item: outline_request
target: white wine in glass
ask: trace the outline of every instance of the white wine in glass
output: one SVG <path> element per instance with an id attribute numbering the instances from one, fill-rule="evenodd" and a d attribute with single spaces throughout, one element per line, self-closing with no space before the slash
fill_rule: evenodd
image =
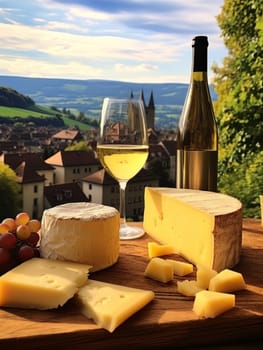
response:
<path id="1" fill-rule="evenodd" d="M 120 188 L 120 213 L 122 220 L 120 228 L 120 239 L 124 240 L 138 238 L 144 234 L 144 229 L 137 227 L 128 225 L 126 221 L 125 198 L 125 191 L 127 182 L 137 174 L 142 168 L 147 160 L 149 147 L 148 142 L 147 130 L 145 113 L 143 101 L 140 99 L 116 99 L 108 97 L 104 99 L 101 114 L 99 139 L 97 145 L 97 153 L 100 161 L 107 172 L 118 181 Z"/>

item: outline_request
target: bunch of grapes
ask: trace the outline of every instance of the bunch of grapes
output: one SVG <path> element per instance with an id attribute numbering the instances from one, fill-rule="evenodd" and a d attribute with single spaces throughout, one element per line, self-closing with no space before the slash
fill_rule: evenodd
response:
<path id="1" fill-rule="evenodd" d="M 34 257 L 39 257 L 39 248 L 38 246 L 40 238 L 39 231 L 41 227 L 41 222 L 36 219 L 31 219 L 27 212 L 21 212 L 14 218 L 7 218 L 3 220 L 0 224 L 0 275 L 6 272 L 12 268 L 25 261 Z"/>

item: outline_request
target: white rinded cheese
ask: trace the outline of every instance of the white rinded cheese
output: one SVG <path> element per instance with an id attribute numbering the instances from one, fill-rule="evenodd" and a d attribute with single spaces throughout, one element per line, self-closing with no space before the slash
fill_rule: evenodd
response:
<path id="1" fill-rule="evenodd" d="M 143 226 L 145 231 L 153 238 L 164 244 L 168 244 L 172 246 L 176 252 L 180 254 L 189 261 L 197 265 L 199 264 L 220 271 L 225 268 L 233 267 L 239 261 L 241 249 L 242 237 L 242 205 L 240 201 L 230 196 L 222 194 L 204 191 L 168 188 L 157 188 L 145 187 L 145 206 Z"/>
<path id="2" fill-rule="evenodd" d="M 110 332 L 112 332 L 127 319 L 146 305 L 154 298 L 154 293 L 151 291 L 134 288 L 108 283 L 92 280 L 88 280 L 85 286 L 81 287 L 76 296 L 77 303 L 80 305 L 82 312 L 86 317 L 93 319 L 96 324 Z"/>
<path id="3" fill-rule="evenodd" d="M 119 235 L 120 219 L 119 212 L 113 207 L 92 203 L 80 202 L 82 203 L 69 203 L 61 205 L 45 210 L 42 218 L 40 252 L 42 257 L 56 260 L 65 260 L 92 265 L 92 271 L 97 271 L 108 267 L 114 264 L 118 260 L 119 254 Z"/>
<path id="4" fill-rule="evenodd" d="M 90 266 L 82 264 L 58 261 L 54 261 L 40 258 L 33 258 L 17 266 L 0 277 L 0 306 L 41 309 L 42 310 L 56 308 L 65 304 L 78 290 L 82 286 L 86 283 Z"/>

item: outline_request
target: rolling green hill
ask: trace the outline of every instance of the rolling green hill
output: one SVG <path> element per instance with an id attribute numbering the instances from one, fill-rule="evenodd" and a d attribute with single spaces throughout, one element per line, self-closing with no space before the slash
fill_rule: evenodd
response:
<path id="1" fill-rule="evenodd" d="M 93 126 L 89 124 L 89 120 L 90 119 L 86 118 L 84 123 L 78 120 L 76 115 L 67 111 L 64 113 L 56 108 L 37 105 L 35 103 L 32 99 L 17 92 L 17 91 L 10 88 L 0 87 L 0 123 L 13 124 L 18 122 L 25 123 L 31 122 L 39 126 L 45 125 L 46 126 L 58 126 L 77 127 L 81 130 L 86 130 Z"/>

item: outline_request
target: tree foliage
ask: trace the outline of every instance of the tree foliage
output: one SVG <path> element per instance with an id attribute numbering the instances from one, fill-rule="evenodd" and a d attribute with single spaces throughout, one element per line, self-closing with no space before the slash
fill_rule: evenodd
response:
<path id="1" fill-rule="evenodd" d="M 219 190 L 230 194 L 240 199 L 243 203 L 245 216 L 259 216 L 259 195 L 263 193 L 263 154 L 262 150 L 263 134 L 263 80 L 262 76 L 263 68 L 263 9 L 261 0 L 225 0 L 221 12 L 217 18 L 225 44 L 228 50 L 228 56 L 224 59 L 222 68 L 214 64 L 213 69 L 215 73 L 214 88 L 218 95 L 218 99 L 215 105 L 215 111 L 218 119 L 219 135 Z"/>
<path id="2" fill-rule="evenodd" d="M 17 182 L 16 176 L 13 170 L 7 165 L 0 161 L 0 204 L 1 202 L 0 209 L 0 221 L 7 217 L 14 217 L 19 210 L 19 188 Z"/>
<path id="3" fill-rule="evenodd" d="M 65 149 L 65 151 L 83 151 L 92 152 L 92 150 L 90 146 L 84 141 L 80 141 L 76 143 L 68 146 Z"/>
<path id="4" fill-rule="evenodd" d="M 0 86 L 0 105 L 3 106 L 14 107 L 23 108 L 27 108 L 32 106 L 36 103 L 28 96 L 22 95 L 22 94 L 13 89 Z"/>

